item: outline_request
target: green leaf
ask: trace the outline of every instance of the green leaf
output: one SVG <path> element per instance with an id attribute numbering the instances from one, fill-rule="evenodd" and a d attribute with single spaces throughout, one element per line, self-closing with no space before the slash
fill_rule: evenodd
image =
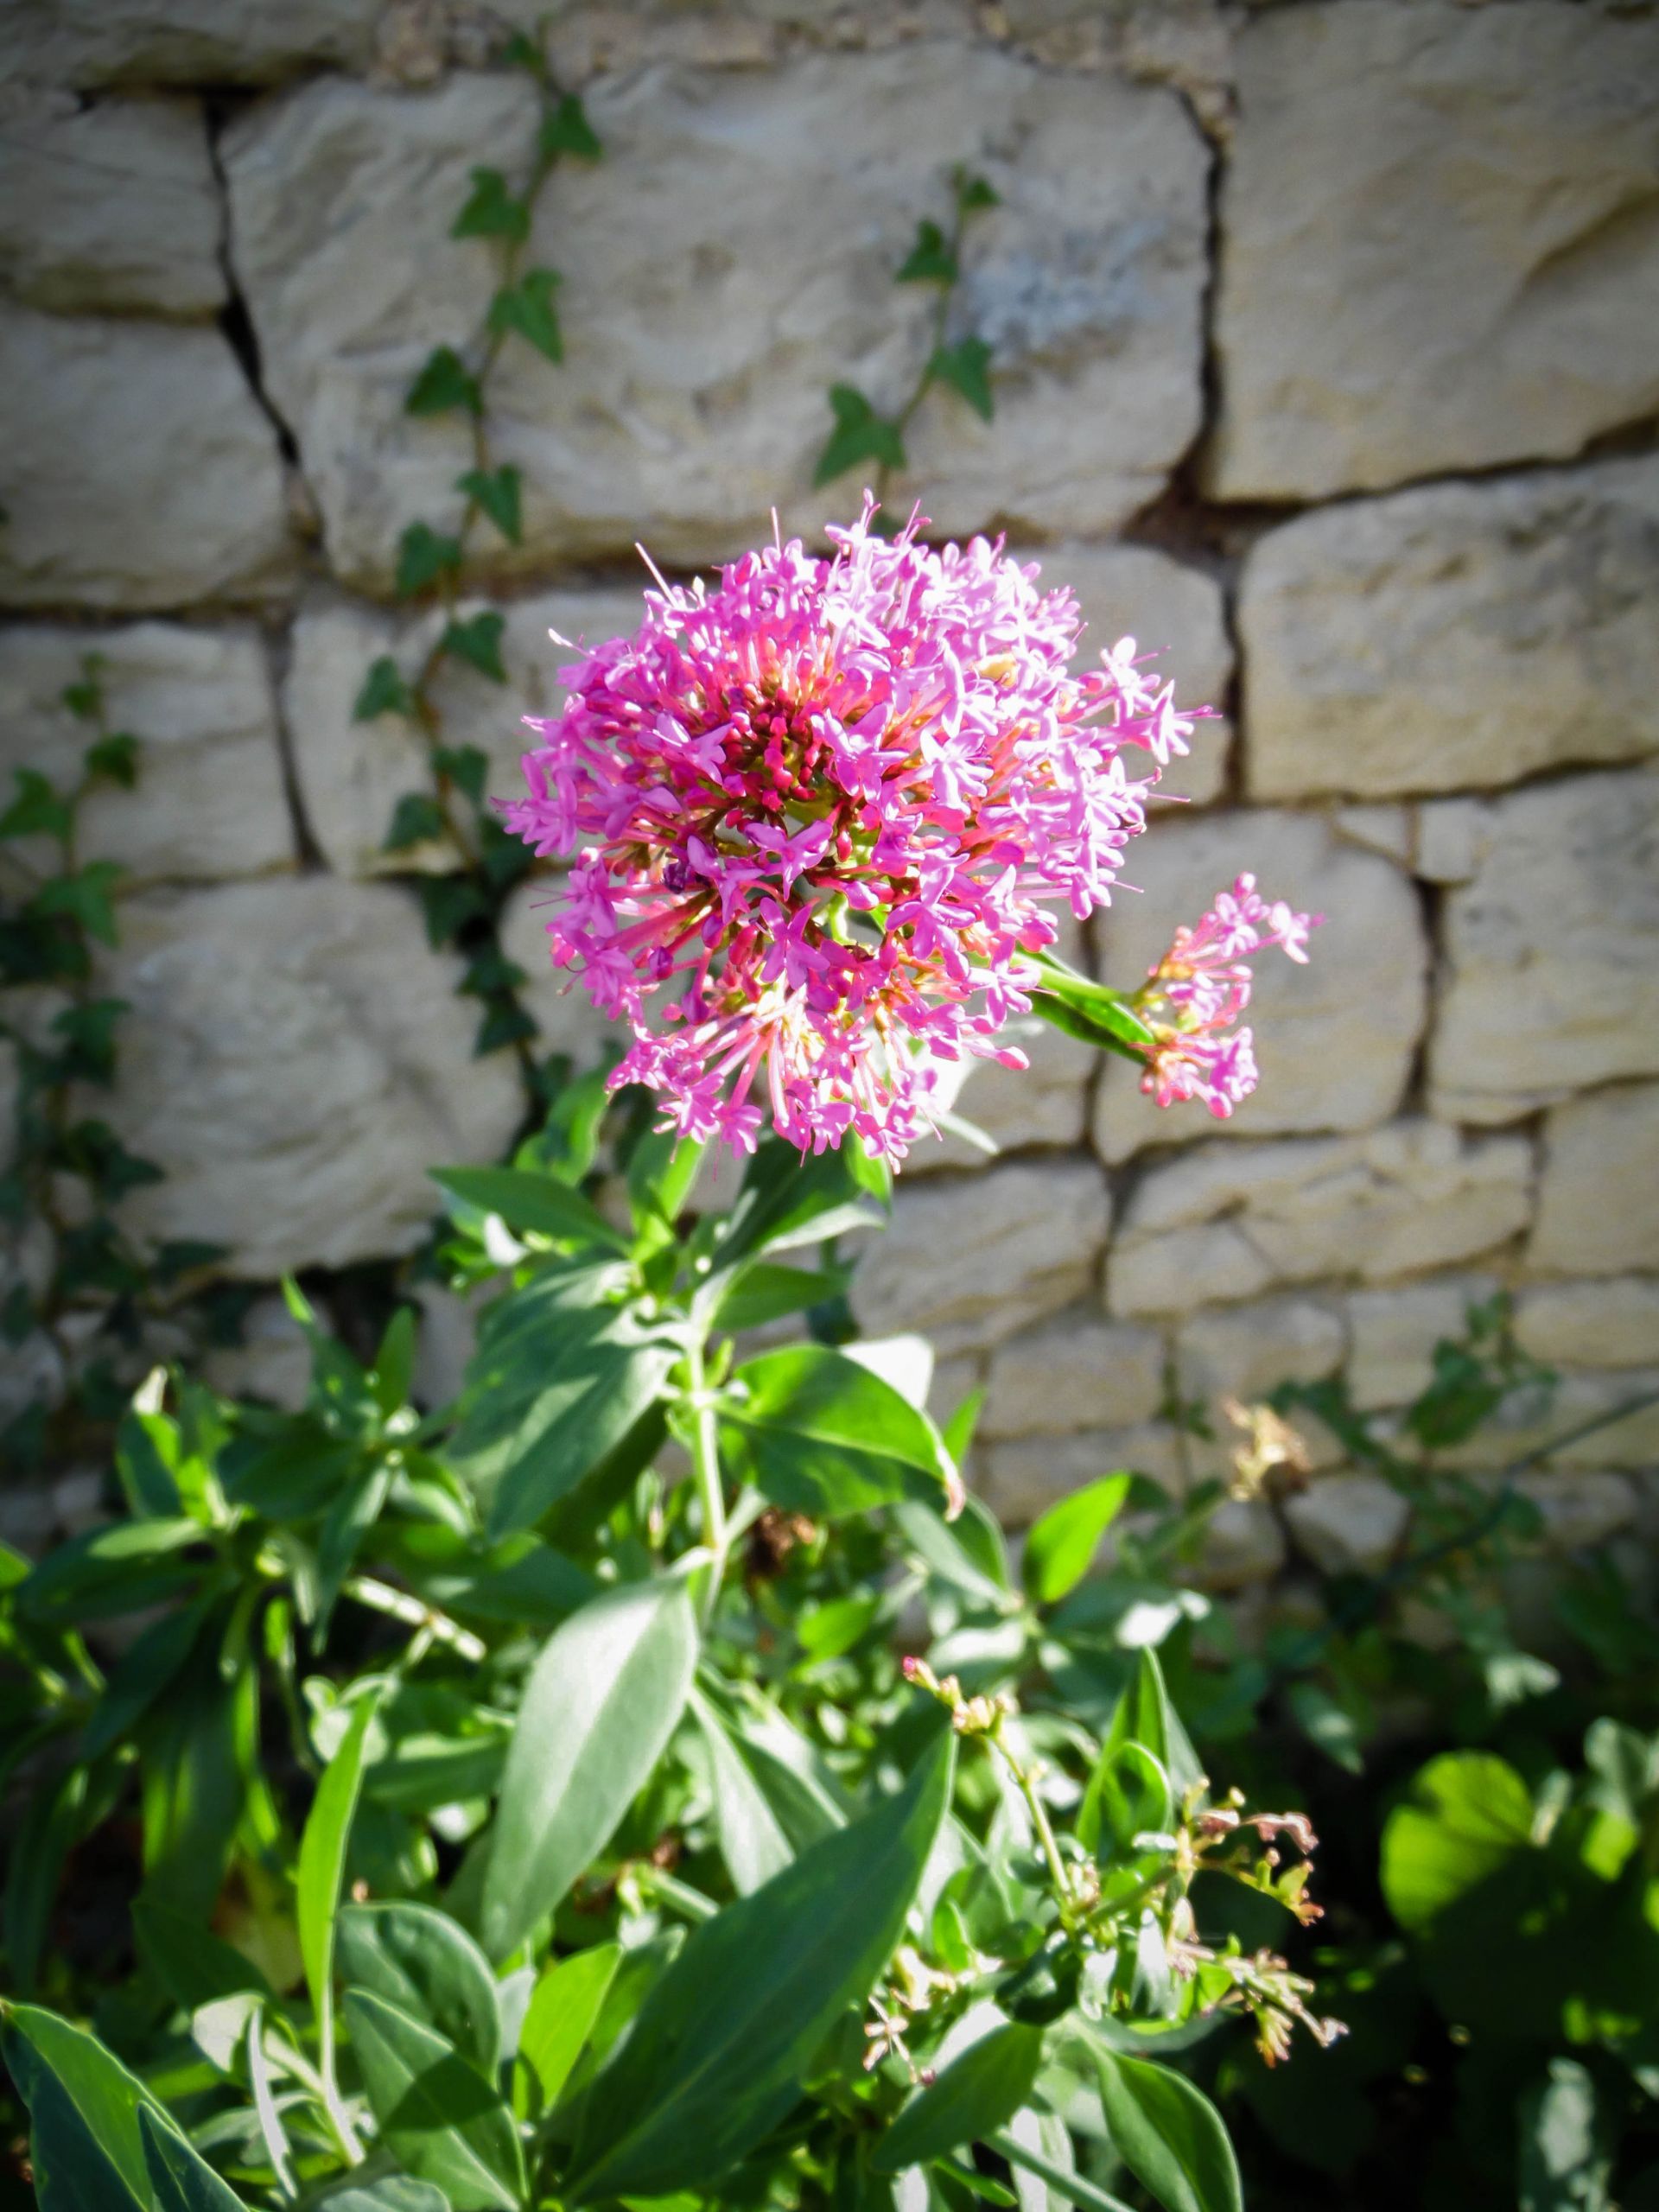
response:
<path id="1" fill-rule="evenodd" d="M 1473 1751 L 1447 1753 L 1429 1762 L 1414 1778 L 1408 1800 L 1390 1814 L 1382 1830 L 1380 1873 L 1383 1894 L 1395 1918 L 1409 1933 L 1421 1930 L 1530 1844 L 1534 1808 L 1528 1787 L 1513 1768 L 1495 1755 Z"/>
<path id="2" fill-rule="evenodd" d="M 702 1143 L 677 1136 L 672 1131 L 650 1131 L 635 1144 L 627 1160 L 626 1179 L 631 1212 L 638 1236 L 652 1250 L 672 1240 L 675 1228 L 696 1179 L 706 1148 Z"/>
<path id="3" fill-rule="evenodd" d="M 602 144 L 591 126 L 580 96 L 569 92 L 561 97 L 543 118 L 538 141 L 541 155 L 549 161 L 567 154 L 590 159 L 601 158 Z"/>
<path id="4" fill-rule="evenodd" d="M 0 2048 L 13 2081 L 30 2112 L 32 2158 L 43 2212 L 124 2212 L 132 2204 L 153 2212 L 153 2201 L 138 2115 L 147 2107 L 165 2126 L 171 2126 L 148 2091 L 95 2037 L 49 2012 L 30 2005 L 5 2006 Z"/>
<path id="5" fill-rule="evenodd" d="M 189 1660 L 203 1626 L 203 1609 L 196 1605 L 170 1610 L 147 1624 L 114 1666 L 83 1732 L 80 1747 L 84 1758 L 94 1759 L 130 1736 L 143 1716 L 174 1682 Z"/>
<path id="6" fill-rule="evenodd" d="M 10 1837 L 0 1929 L 12 1989 L 23 1997 L 34 1993 L 39 1961 L 51 1931 L 53 1906 L 67 1853 L 79 1840 L 85 1821 L 88 1778 L 86 1766 L 78 1764 L 38 1783 Z"/>
<path id="7" fill-rule="evenodd" d="M 453 782 L 476 805 L 482 805 L 488 772 L 488 758 L 479 747 L 470 746 L 435 747 L 431 760 L 435 771 Z"/>
<path id="8" fill-rule="evenodd" d="M 467 876 L 423 876 L 418 889 L 429 942 L 435 950 L 442 947 L 471 923 L 488 918 L 489 904 L 474 877 Z"/>
<path id="9" fill-rule="evenodd" d="M 115 1028 L 121 1016 L 130 1009 L 127 1001 L 114 998 L 101 998 L 67 1007 L 54 1017 L 51 1028 L 68 1045 L 62 1071 L 67 1079 L 92 1082 L 108 1086 L 112 1081 L 115 1070 Z"/>
<path id="10" fill-rule="evenodd" d="M 1559 2056 L 1549 2062 L 1545 2078 L 1525 2093 L 1519 2107 L 1518 2212 L 1611 2212 L 1610 2184 L 1618 2128 L 1616 2115 L 1603 2108 L 1593 2075 L 1576 2059 Z"/>
<path id="11" fill-rule="evenodd" d="M 990 208 L 1001 204 L 1001 197 L 985 176 L 963 169 L 957 170 L 954 180 L 958 207 L 965 213 Z"/>
<path id="12" fill-rule="evenodd" d="M 449 2202 L 442 2190 L 428 2183 L 401 2175 L 389 2175 L 367 2183 L 355 2184 L 339 2192 L 331 2191 L 326 2200 L 327 2212 L 449 2212 Z"/>
<path id="13" fill-rule="evenodd" d="M 1299 1726 L 1312 1742 L 1344 1770 L 1358 1776 L 1363 1770 L 1361 1728 L 1349 1708 L 1315 1682 L 1301 1681 L 1292 1684 L 1286 1694 L 1286 1703 Z"/>
<path id="14" fill-rule="evenodd" d="M 955 2058 L 901 2110 L 876 2147 L 871 2163 L 876 2172 L 894 2173 L 935 2160 L 1004 2125 L 1024 2105 L 1030 2094 L 1041 2056 L 1043 2032 L 1039 2027 L 1015 2023 L 994 2028 Z"/>
<path id="15" fill-rule="evenodd" d="M 880 467 L 903 470 L 907 461 L 901 431 L 896 423 L 878 414 L 866 396 L 855 387 L 838 383 L 830 388 L 829 397 L 836 424 L 819 455 L 814 472 L 814 486 L 822 486 L 867 460 L 875 461 Z"/>
<path id="16" fill-rule="evenodd" d="M 43 916 L 60 915 L 73 920 L 91 937 L 109 948 L 118 943 L 112 899 L 114 887 L 126 871 L 114 861 L 94 861 L 73 873 L 49 880 L 30 899 L 29 912 Z"/>
<path id="17" fill-rule="evenodd" d="M 226 1998 L 245 1994 L 269 2000 L 271 1993 L 264 1976 L 254 1963 L 207 1928 L 198 1917 L 181 1911 L 154 1896 L 140 1894 L 132 1905 L 133 1929 L 139 1954 L 167 1995 L 181 2009 L 191 2013 Z"/>
<path id="18" fill-rule="evenodd" d="M 656 1405 L 683 1346 L 674 1325 L 644 1322 L 632 1309 L 601 1306 L 584 1313 L 548 1313 L 539 1325 L 510 1333 L 504 1328 L 483 1337 L 468 1370 L 459 1423 L 448 1450 L 450 1463 L 487 1505 L 487 1530 L 492 1539 L 531 1526 L 606 1462 Z"/>
<path id="19" fill-rule="evenodd" d="M 442 813 L 435 798 L 426 792 L 409 792 L 398 798 L 381 849 L 389 853 L 401 852 L 444 837 L 446 828 Z"/>
<path id="20" fill-rule="evenodd" d="M 1224 2125 L 1212 2105 L 1193 2084 L 1170 2069 L 1096 2048 L 1103 2110 L 1111 2142 L 1129 2170 L 1168 2212 L 1243 2212 L 1243 2199 L 1236 2163 Z"/>
<path id="21" fill-rule="evenodd" d="M 181 1552 L 202 1541 L 202 1529 L 188 1517 L 157 1517 L 115 1522 L 70 1539 L 46 1555 L 16 1590 L 13 1601 L 23 1618 L 48 1624 L 116 1618 L 165 1600 L 195 1580 L 201 1569 L 179 1558 Z"/>
<path id="22" fill-rule="evenodd" d="M 852 1357 L 822 1345 L 804 1344 L 764 1352 L 739 1369 L 720 1408 L 721 1438 L 734 1470 L 776 1504 L 820 1517 L 840 1517 L 891 1503 L 918 1489 L 918 1475 L 948 1495 L 957 1480 L 934 1423 L 888 1382 Z"/>
<path id="23" fill-rule="evenodd" d="M 148 2107 L 143 2107 L 138 2115 L 141 2142 L 156 2212 L 246 2212 L 243 2202 L 181 2134 L 160 2121 Z"/>
<path id="24" fill-rule="evenodd" d="M 1206 1779 L 1200 1761 L 1171 1702 L 1155 1651 L 1147 1647 L 1140 1651 L 1135 1675 L 1118 1702 L 1077 1818 L 1077 1840 L 1091 1853 L 1098 1848 L 1111 1789 L 1129 1788 L 1120 1756 L 1127 1746 L 1136 1745 L 1149 1753 L 1178 1800 L 1201 1789 Z"/>
<path id="25" fill-rule="evenodd" d="M 1156 1041 L 1153 1032 L 1121 993 L 1077 972 L 1050 952 L 1036 955 L 1043 987 L 1033 993 L 1033 1010 L 1061 1031 L 1094 1046 L 1141 1062 L 1145 1047 Z"/>
<path id="26" fill-rule="evenodd" d="M 983 420 L 992 421 L 995 406 L 988 374 L 993 349 L 982 339 L 970 335 L 949 346 L 937 348 L 929 363 L 929 375 L 956 390 Z"/>
<path id="27" fill-rule="evenodd" d="M 441 644 L 443 652 L 465 662 L 494 682 L 505 683 L 508 677 L 500 654 L 500 641 L 505 627 L 505 617 L 496 611 L 485 611 L 466 620 L 451 620 L 442 634 Z"/>
<path id="28" fill-rule="evenodd" d="M 107 780 L 127 791 L 136 786 L 141 747 L 139 740 L 130 733 L 117 732 L 101 738 L 88 747 L 84 756 L 84 766 L 90 777 Z"/>
<path id="29" fill-rule="evenodd" d="M 385 2145 L 410 2173 L 440 2188 L 454 2212 L 510 2211 L 524 2201 L 526 2185 L 518 2131 L 491 2082 L 435 2031 L 376 1994 L 349 1988 L 342 2005 L 366 2094 Z"/>
<path id="30" fill-rule="evenodd" d="M 480 386 L 454 347 L 445 345 L 435 348 L 419 370 L 404 398 L 405 411 L 414 416 L 428 416 L 461 410 L 475 416 L 482 413 L 483 399 Z"/>
<path id="31" fill-rule="evenodd" d="M 146 1891 L 207 1920 L 219 1892 L 257 1762 L 257 1680 L 245 1645 L 235 1650 L 226 1642 L 221 1618 L 210 1619 L 194 1663 L 148 1717 L 141 1776 Z"/>
<path id="32" fill-rule="evenodd" d="M 520 470 L 511 464 L 503 464 L 490 471 L 471 469 L 457 480 L 456 489 L 476 505 L 509 543 L 518 544 L 522 537 L 522 480 Z"/>
<path id="33" fill-rule="evenodd" d="M 530 212 L 524 203 L 512 195 L 501 172 L 491 167 L 474 167 L 471 172 L 473 191 L 450 230 L 452 238 L 498 237 L 518 243 L 529 237 Z"/>
<path id="34" fill-rule="evenodd" d="M 683 1581 L 664 1580 L 609 1591 L 572 1616 L 545 1645 L 527 1684 L 508 1757 L 484 1886 L 480 1928 L 486 1949 L 498 1959 L 512 1952 L 540 1918 L 553 1911 L 579 1873 L 599 1853 L 657 1764 L 685 1704 L 698 1654 L 696 1623 Z"/>
<path id="35" fill-rule="evenodd" d="M 954 1740 L 943 1734 L 923 1756 L 903 1789 L 854 1823 L 823 1838 L 763 1887 L 694 1929 L 681 1952 L 646 1996 L 630 2035 L 584 2101 L 572 2170 L 562 2187 L 566 2202 L 579 2204 L 616 2196 L 654 2196 L 715 2183 L 788 2112 L 819 2045 L 848 2007 L 864 2001 L 901 1935 L 949 1802 Z"/>
<path id="36" fill-rule="evenodd" d="M 515 283 L 498 290 L 489 308 L 488 327 L 495 334 L 517 333 L 554 364 L 563 361 L 563 344 L 555 296 L 563 280 L 559 273 L 550 269 L 537 268 L 526 271 Z"/>
<path id="37" fill-rule="evenodd" d="M 795 1853 L 767 1799 L 712 1704 L 694 1689 L 690 1700 L 709 1752 L 716 1821 L 721 1853 L 738 1895 L 751 1895 L 790 1863 Z"/>
<path id="38" fill-rule="evenodd" d="M 30 767 L 19 767 L 13 772 L 17 795 L 0 818 L 0 839 L 41 836 L 64 840 L 70 835 L 73 825 L 73 810 L 44 773 Z"/>
<path id="39" fill-rule="evenodd" d="M 1133 1478 L 1128 1472 L 1118 1472 L 1101 1478 L 1065 1497 L 1040 1517 L 1029 1532 L 1021 1568 L 1022 1579 L 1028 1592 L 1039 1604 L 1052 1604 L 1066 1595 L 1086 1576 L 1100 1541 L 1128 1497 Z"/>
<path id="40" fill-rule="evenodd" d="M 410 524 L 401 535 L 396 575 L 396 589 L 399 596 L 411 596 L 431 586 L 444 572 L 459 572 L 463 551 L 459 538 L 436 532 L 424 521 Z"/>
<path id="41" fill-rule="evenodd" d="M 340 1974 L 347 1985 L 369 1990 L 436 2031 L 486 2077 L 493 2076 L 499 2055 L 499 2024 L 494 1980 L 486 1958 L 466 1932 L 448 1916 L 418 1903 L 395 1902 L 344 1907 L 339 1915 L 337 1941 Z"/>
<path id="42" fill-rule="evenodd" d="M 835 1150 L 805 1157 L 782 1141 L 763 1143 L 751 1160 L 731 1209 L 716 1232 L 713 1274 L 715 1282 L 733 1266 L 765 1254 L 773 1254 L 882 1224 L 891 1201 L 891 1178 L 886 1167 L 849 1139 Z"/>
<path id="43" fill-rule="evenodd" d="M 509 1228 L 627 1253 L 628 1239 L 613 1228 L 577 1190 L 550 1175 L 512 1167 L 439 1167 L 429 1171 L 441 1190 L 480 1212 L 499 1214 Z"/>
<path id="44" fill-rule="evenodd" d="M 539 2108 L 545 2113 L 556 2107 L 597 2021 L 621 1955 L 619 1945 L 608 1942 L 577 1953 L 547 1967 L 536 1985 L 520 2031 L 518 2056 L 530 2082 L 533 2082 Z"/>
<path id="45" fill-rule="evenodd" d="M 296 1885 L 299 1948 L 323 2050 L 325 2079 L 331 2065 L 334 2034 L 334 1955 L 339 1902 L 349 1834 L 361 1788 L 367 1735 L 380 1700 L 378 1688 L 361 1695 L 353 1706 L 346 1731 L 321 1778 L 302 1835 Z"/>
<path id="46" fill-rule="evenodd" d="M 415 702 L 410 689 L 395 660 L 389 655 L 381 655 L 370 665 L 352 709 L 353 721 L 368 721 L 387 713 L 407 717 L 413 714 Z"/>
<path id="47" fill-rule="evenodd" d="M 950 285 L 956 283 L 961 271 L 956 254 L 941 226 L 930 219 L 918 220 L 915 238 L 909 254 L 894 275 L 898 283 L 934 282 Z"/>

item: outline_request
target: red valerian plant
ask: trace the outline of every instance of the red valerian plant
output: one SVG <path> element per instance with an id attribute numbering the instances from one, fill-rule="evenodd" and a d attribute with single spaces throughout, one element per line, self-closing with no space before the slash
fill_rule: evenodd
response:
<path id="1" fill-rule="evenodd" d="M 637 634 L 603 644 L 575 668 L 562 715 L 531 724 L 543 741 L 524 759 L 531 796 L 507 807 L 507 821 L 541 855 L 573 861 L 547 931 L 555 963 L 579 969 L 597 1007 L 630 1025 L 634 1040 L 613 1081 L 645 1084 L 663 1098 L 666 1128 L 752 1151 L 766 1116 L 801 1151 L 833 1147 L 850 1131 L 895 1164 L 938 1121 L 944 1069 L 968 1055 L 1025 1065 L 1001 1033 L 1011 1017 L 1042 1009 L 1060 901 L 1079 919 L 1108 902 L 1160 772 L 1209 708 L 1177 711 L 1173 684 L 1154 683 L 1124 637 L 1081 673 L 1071 669 L 1083 626 L 1076 599 L 982 537 L 935 549 L 921 541 L 917 514 L 891 541 L 877 534 L 868 494 L 856 524 L 831 530 L 829 558 L 779 539 L 726 567 L 715 589 L 658 583 Z M 1141 997 L 1161 1018 L 1128 1029 L 1160 1104 L 1199 1096 L 1224 1116 L 1255 1086 L 1249 1031 L 1228 1032 L 1249 1000 L 1249 955 L 1274 944 L 1301 959 L 1311 918 L 1261 899 L 1248 876 L 1175 942 Z"/>

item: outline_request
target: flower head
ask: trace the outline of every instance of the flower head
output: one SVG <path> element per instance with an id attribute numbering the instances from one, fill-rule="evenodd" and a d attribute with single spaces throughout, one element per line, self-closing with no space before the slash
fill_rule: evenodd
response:
<path id="1" fill-rule="evenodd" d="M 1252 956 L 1276 947 L 1298 963 L 1306 963 L 1308 935 L 1324 917 L 1296 912 L 1283 901 L 1269 903 L 1257 893 L 1254 874 L 1239 875 L 1230 891 L 1222 891 L 1196 926 L 1179 925 L 1173 941 L 1136 995 L 1137 1008 L 1154 1031 L 1156 1042 L 1147 1049 L 1141 1088 L 1162 1107 L 1199 1097 L 1217 1118 L 1227 1118 L 1256 1087 L 1257 1077 L 1251 1029 L 1234 1027 L 1249 1004 L 1253 986 Z"/>
<path id="2" fill-rule="evenodd" d="M 934 1095 L 945 1065 L 969 1054 L 1024 1065 L 997 1033 L 1029 1004 L 1037 955 L 1058 935 L 1050 906 L 1064 901 L 1078 918 L 1106 901 L 1160 766 L 1185 746 L 1194 720 L 1142 673 L 1128 638 L 1084 674 L 1070 670 L 1082 625 L 1076 601 L 983 538 L 930 549 L 915 518 L 890 542 L 875 533 L 869 496 L 857 524 L 832 531 L 830 558 L 780 542 L 731 563 L 712 589 L 659 585 L 637 634 L 601 645 L 575 669 L 566 705 L 524 760 L 531 795 L 508 806 L 508 823 L 543 855 L 574 856 L 567 887 L 547 927 L 554 962 L 579 970 L 597 1006 L 631 1025 L 634 1042 L 611 1080 L 645 1084 L 662 1096 L 667 1127 L 752 1149 L 767 1105 L 779 1131 L 804 1151 L 836 1145 L 849 1130 L 894 1161 L 937 1120 Z"/>

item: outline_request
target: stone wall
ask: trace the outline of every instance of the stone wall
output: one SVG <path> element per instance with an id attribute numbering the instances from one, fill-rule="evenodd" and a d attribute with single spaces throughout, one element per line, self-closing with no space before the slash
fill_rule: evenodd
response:
<path id="1" fill-rule="evenodd" d="M 1157 1417 L 1171 1370 L 1205 1399 L 1347 1368 L 1362 1405 L 1400 1405 L 1471 1296 L 1512 1286 L 1525 1345 L 1562 1370 L 1559 1414 L 1593 1414 L 1659 1368 L 1659 15 L 1586 0 L 1322 0 L 1259 10 L 1189 0 L 571 2 L 554 26 L 556 67 L 583 90 L 607 158 L 555 179 L 533 245 L 562 271 L 566 363 L 514 362 L 499 385 L 499 446 L 526 482 L 524 543 L 478 584 L 505 607 L 512 691 L 532 708 L 558 696 L 548 632 L 601 637 L 638 602 L 633 540 L 684 569 L 849 503 L 809 489 L 831 380 L 902 390 L 924 346 L 927 300 L 890 272 L 955 162 L 982 169 L 1001 195 L 969 253 L 962 313 L 995 346 L 995 422 L 941 399 L 917 423 L 912 491 L 944 531 L 999 527 L 1079 592 L 1098 644 L 1131 631 L 1221 717 L 1206 726 L 1121 900 L 1077 948 L 1122 982 L 1238 868 L 1325 915 L 1312 968 L 1262 978 L 1259 1095 L 1227 1125 L 1154 1113 L 1127 1069 L 1042 1031 L 1028 1077 L 976 1074 L 962 1104 L 1005 1148 L 990 1165 L 954 1141 L 919 1158 L 855 1291 L 865 1325 L 934 1334 L 942 1395 L 988 1385 L 977 1479 L 1013 1521 L 1125 1459 L 1177 1484 L 1194 1464 Z M 118 1120 L 169 1179 L 130 1201 L 137 1226 L 221 1242 L 247 1281 L 406 1252 L 429 1214 L 428 1161 L 494 1153 L 517 1112 L 507 1067 L 468 1060 L 470 1020 L 380 846 L 391 801 L 412 779 L 401 724 L 351 718 L 368 661 L 420 651 L 423 624 L 392 604 L 391 557 L 404 524 L 442 509 L 466 451 L 449 422 L 408 416 L 400 398 L 429 347 L 474 327 L 488 296 L 486 257 L 448 233 L 474 162 L 509 160 L 528 130 L 529 92 L 498 56 L 531 0 L 14 0 L 0 36 L 0 765 L 63 766 L 78 738 L 55 702 L 86 649 L 103 652 L 114 717 L 147 740 L 140 789 L 98 802 L 86 842 L 130 870 L 113 988 L 130 1002 Z M 1539 1492 L 1569 1541 L 1632 1523 L 1659 1441 L 1651 1411 L 1591 1439 Z M 1319 1567 L 1382 1556 L 1400 1530 L 1363 1477 L 1331 1475 L 1288 1516 L 1294 1546 Z M 447 709 L 510 789 L 518 748 L 513 702 L 459 672 Z M 1243 1585 L 1282 1564 L 1282 1524 L 1240 1507 L 1218 1532 L 1216 1577 Z M 509 920 L 553 1040 L 591 1052 L 597 1029 L 542 973 L 529 900 Z M 233 1380 L 280 1377 L 285 1344 L 259 1330 Z"/>

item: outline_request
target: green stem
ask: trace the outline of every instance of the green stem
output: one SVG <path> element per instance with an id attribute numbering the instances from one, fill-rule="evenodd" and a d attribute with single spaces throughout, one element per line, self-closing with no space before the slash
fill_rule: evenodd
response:
<path id="1" fill-rule="evenodd" d="M 1084 2212 L 1131 2212 L 1128 2204 L 1075 2173 L 1064 2169 L 1020 2143 L 1007 2129 L 996 2131 L 982 2139 L 1010 2164 L 1028 2171 L 1075 2206 L 1084 2209 Z"/>
<path id="2" fill-rule="evenodd" d="M 691 1446 L 694 1471 L 702 1510 L 705 1543 L 711 1554 L 702 1610 L 705 1627 L 714 1618 L 724 1576 L 729 1538 L 719 1464 L 714 1403 L 707 1385 L 705 1359 L 706 1338 L 695 1334 L 687 1353 L 688 1400 L 693 1420 Z"/>
<path id="3" fill-rule="evenodd" d="M 487 1648 L 479 1638 L 415 1596 L 367 1576 L 353 1576 L 344 1584 L 342 1593 L 360 1604 L 416 1629 L 425 1639 L 422 1653 L 434 1640 L 446 1644 L 469 1664 L 478 1665 L 487 1656 Z M 405 1665 L 418 1663 L 411 1659 Z"/>
<path id="4" fill-rule="evenodd" d="M 1005 1744 L 1000 1726 L 989 1736 L 989 1740 L 1003 1758 L 1029 1811 L 1047 1866 L 1063 1923 L 1069 1929 L 1072 1924 L 1073 1898 L 1052 1827 L 1032 1779 Z"/>

